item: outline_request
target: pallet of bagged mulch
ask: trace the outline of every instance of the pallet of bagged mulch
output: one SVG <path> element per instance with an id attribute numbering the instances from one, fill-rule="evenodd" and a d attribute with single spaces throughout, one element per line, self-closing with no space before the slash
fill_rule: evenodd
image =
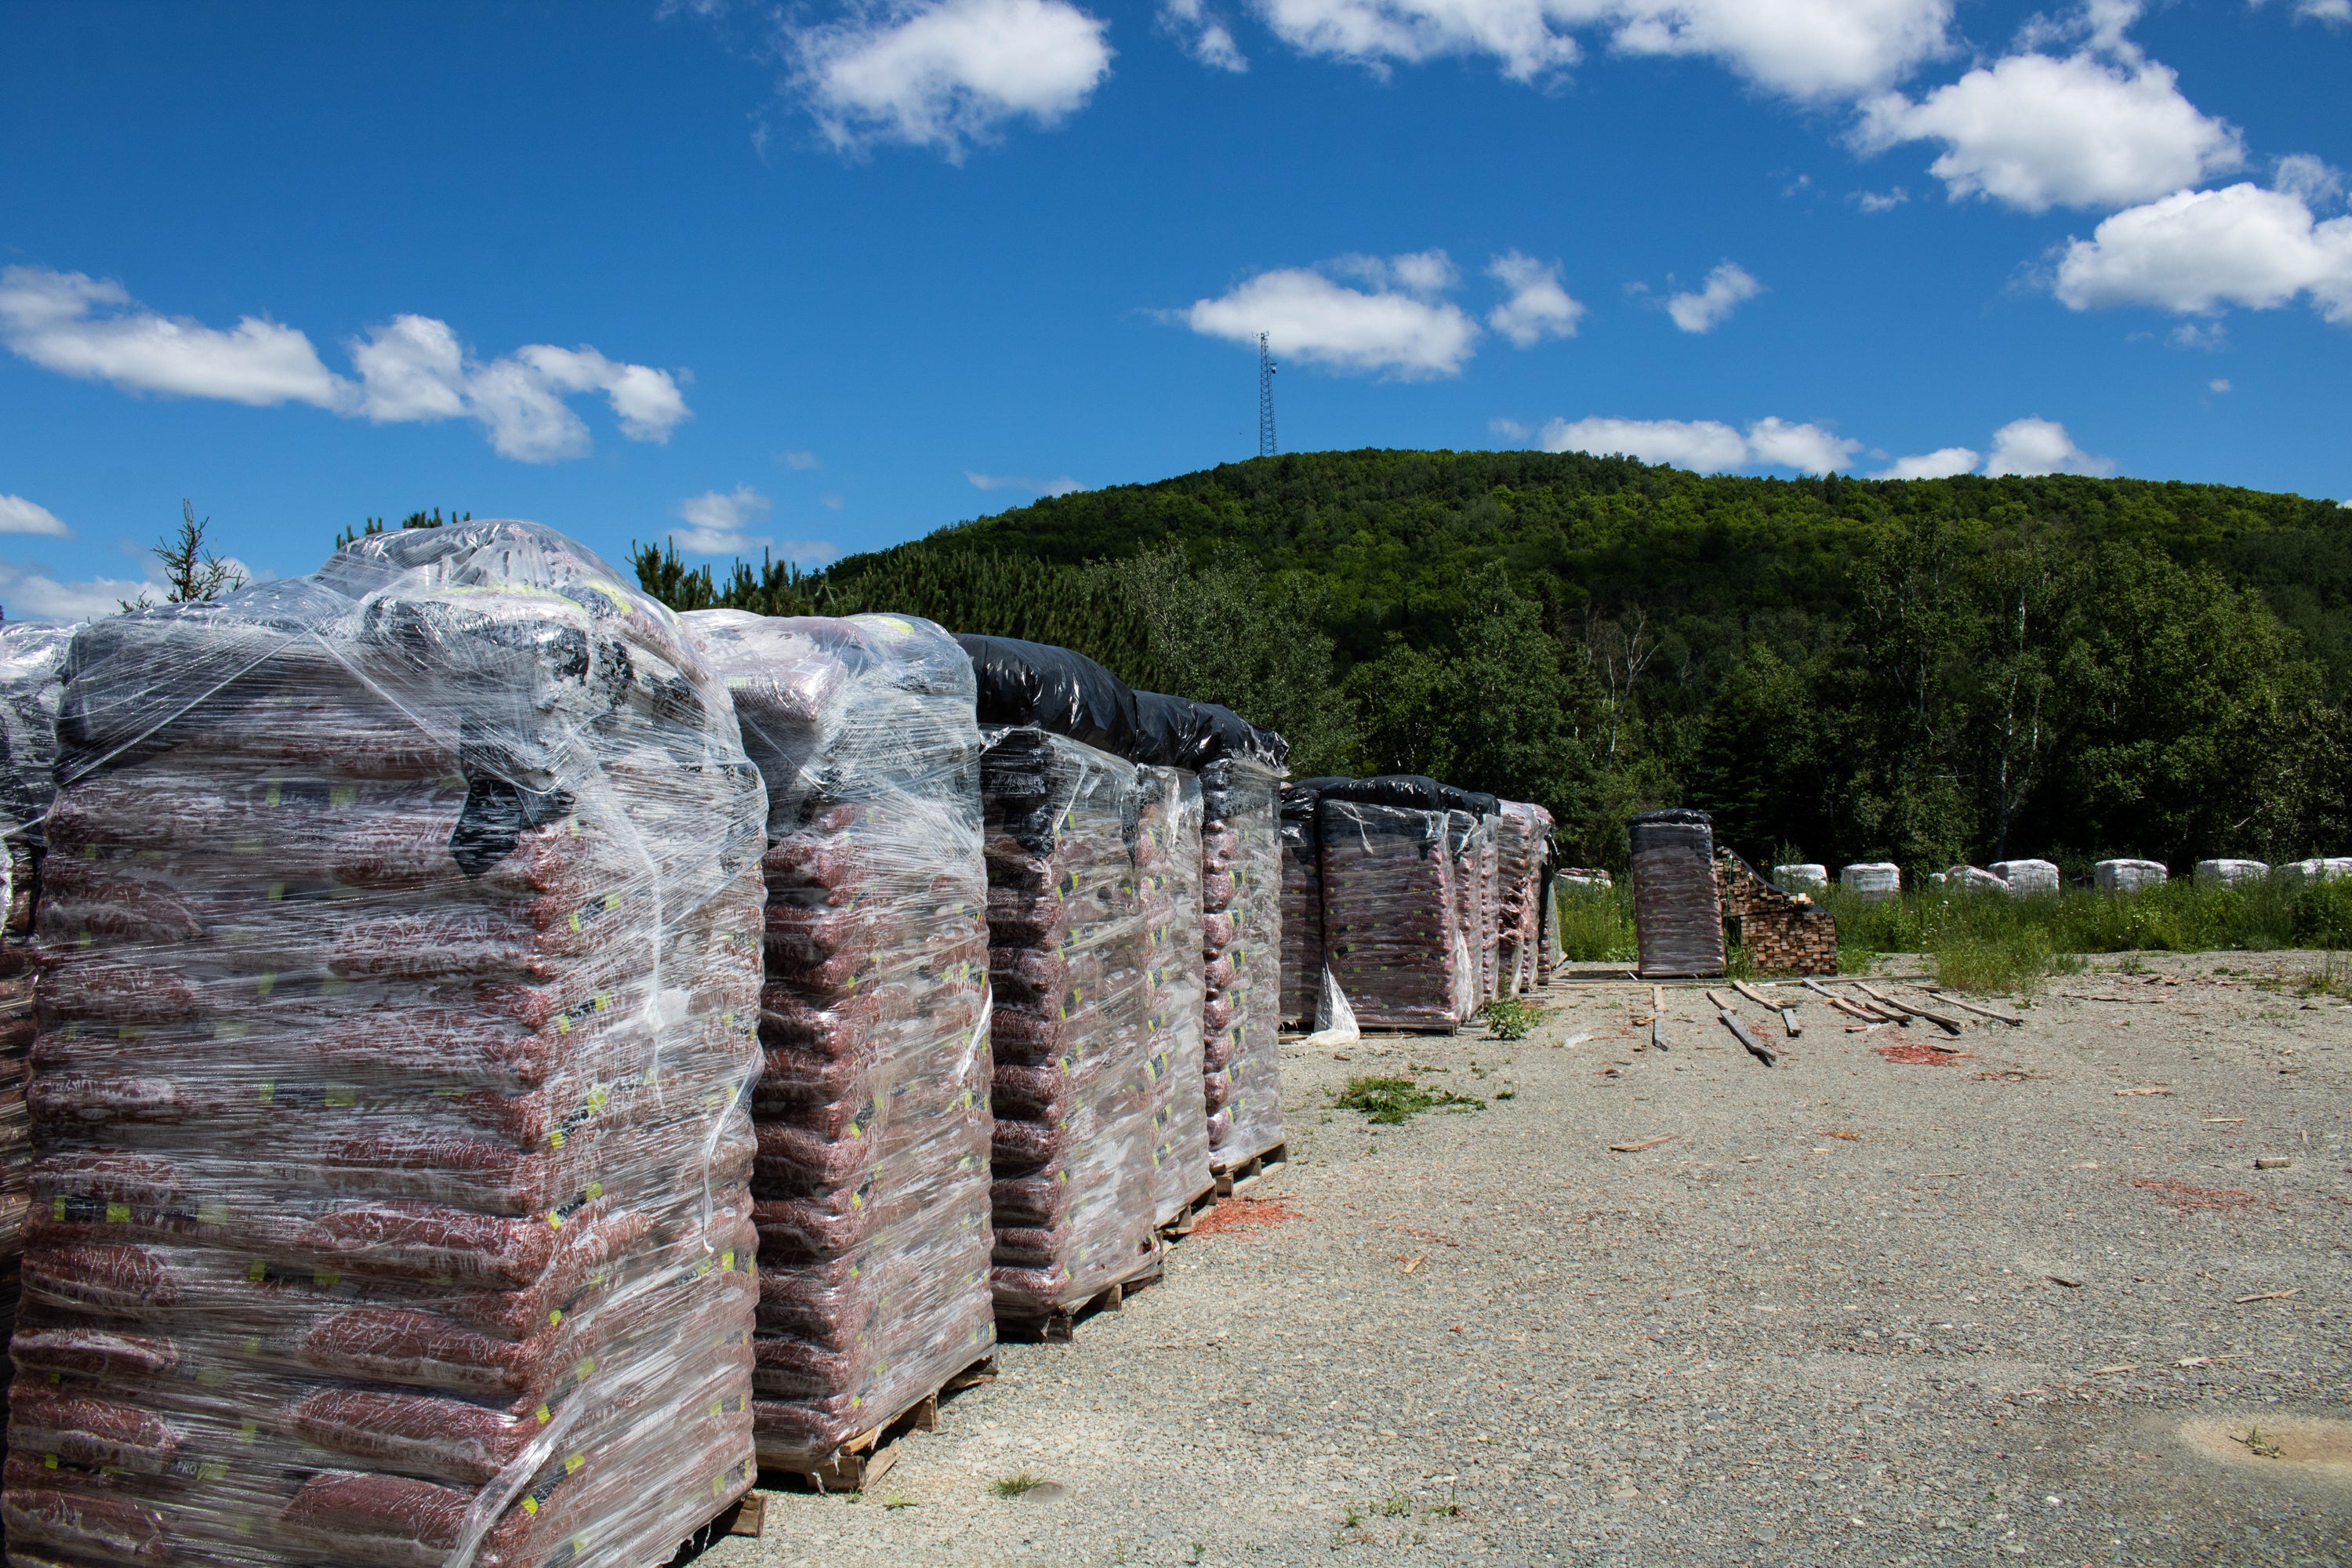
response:
<path id="1" fill-rule="evenodd" d="M 998 1373 L 993 1349 L 988 1355 L 975 1359 L 928 1392 L 850 1436 L 828 1451 L 782 1472 L 763 1468 L 763 1475 L 790 1479 L 824 1493 L 860 1491 L 878 1481 L 902 1457 L 901 1440 L 914 1433 L 937 1430 L 940 1404 L 960 1392 L 992 1382 Z"/>

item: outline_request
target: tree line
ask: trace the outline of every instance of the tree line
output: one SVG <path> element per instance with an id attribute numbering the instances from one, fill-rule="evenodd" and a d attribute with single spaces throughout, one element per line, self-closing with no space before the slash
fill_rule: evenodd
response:
<path id="1" fill-rule="evenodd" d="M 1166 480 L 1053 498 L 807 574 L 773 562 L 689 569 L 672 551 L 641 546 L 634 563 L 646 589 L 681 609 L 728 604 L 772 614 L 914 613 L 963 629 L 1076 647 L 1139 686 L 1221 702 L 1292 739 L 1294 773 L 1418 771 L 1548 806 L 1577 860 L 1622 865 L 1625 818 L 1656 805 L 1696 805 L 1716 813 L 1720 837 L 1755 859 L 1894 859 L 1916 869 L 2038 854 L 2078 870 L 2100 856 L 2291 858 L 2352 851 L 2352 512 L 2325 500 L 2222 487 L 2071 478 L 1883 481 L 1711 477 L 1586 454 L 1370 451 L 1284 455 Z"/>

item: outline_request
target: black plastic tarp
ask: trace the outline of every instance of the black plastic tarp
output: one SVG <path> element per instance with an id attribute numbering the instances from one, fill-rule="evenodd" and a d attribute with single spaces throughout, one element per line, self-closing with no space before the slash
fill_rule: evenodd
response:
<path id="1" fill-rule="evenodd" d="M 1100 664 L 1069 649 L 1019 639 L 959 633 L 956 639 L 971 659 L 977 679 L 978 719 L 982 724 L 1034 727 L 1067 737 L 1129 760 L 1135 760 L 1140 730 L 1136 693 Z"/>
<path id="2" fill-rule="evenodd" d="M 1176 766 L 1197 772 L 1224 758 L 1250 758 L 1278 768 L 1286 762 L 1289 746 L 1279 734 L 1253 726 L 1223 706 L 1150 692 L 1136 692 L 1139 731 L 1137 747 L 1129 760 L 1144 763 Z"/>

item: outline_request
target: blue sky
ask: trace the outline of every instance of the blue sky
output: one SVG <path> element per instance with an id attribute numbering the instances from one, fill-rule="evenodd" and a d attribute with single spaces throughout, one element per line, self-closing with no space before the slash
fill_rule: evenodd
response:
<path id="1" fill-rule="evenodd" d="M 311 570 L 344 525 L 429 506 L 544 520 L 619 559 L 632 542 L 675 537 L 696 560 L 771 546 L 809 563 L 895 542 L 1058 488 L 1154 479 L 1255 452 L 1254 333 L 1274 335 L 1283 447 L 1587 447 L 1745 473 L 2083 470 L 2352 494 L 2352 227 L 2341 170 L 2352 164 L 2352 0 L 2105 0 L 2053 9 L 1946 0 L 812 0 L 810 5 L 127 5 L 87 3 L 0 11 L 0 603 L 13 619 L 85 613 L 134 589 L 186 496 L 228 552 L 264 574 Z"/>

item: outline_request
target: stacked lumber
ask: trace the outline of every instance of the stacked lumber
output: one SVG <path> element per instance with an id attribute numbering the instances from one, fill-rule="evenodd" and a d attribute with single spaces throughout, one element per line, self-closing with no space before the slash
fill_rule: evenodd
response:
<path id="1" fill-rule="evenodd" d="M 745 759 L 727 697 L 661 606 L 622 587 L 607 564 L 537 524 L 480 522 L 361 539 L 312 576 L 92 624 L 73 638 L 58 727 L 60 752 L 37 921 L 42 1014 L 28 1094 L 36 1143 L 9 1445 L 0 1503 L 13 1561 L 55 1563 L 614 1565 L 652 1563 L 751 1483 L 752 1132 L 741 1101 L 756 1068 L 761 784 Z"/>
<path id="2" fill-rule="evenodd" d="M 683 618 L 731 693 L 745 750 L 766 783 L 764 976 L 759 1016 L 762 1069 L 751 1103 L 760 1148 L 751 1181 L 761 1258 L 753 1413 L 761 1468 L 817 1475 L 843 1445 L 928 1397 L 994 1346 L 989 1215 L 988 880 L 982 848 L 971 665 L 959 645 L 930 622 L 891 616 L 789 619 L 711 610 Z"/>
<path id="3" fill-rule="evenodd" d="M 1203 799 L 1202 928 L 1206 993 L 1203 1007 L 1209 1140 L 1214 1166 L 1226 1171 L 1283 1144 L 1279 1063 L 1282 933 L 1282 850 L 1277 808 L 1279 769 L 1252 757 L 1228 756 L 1209 763 L 1200 775 Z"/>
<path id="4" fill-rule="evenodd" d="M 993 994 L 992 1288 L 998 1321 L 1030 1324 L 1076 1310 L 1099 1293 L 1157 1267 L 1151 996 L 1149 934 L 1135 865 L 1141 798 L 1136 765 L 1062 734 L 1022 726 L 984 729 L 981 776 L 988 880 L 989 970 Z"/>

